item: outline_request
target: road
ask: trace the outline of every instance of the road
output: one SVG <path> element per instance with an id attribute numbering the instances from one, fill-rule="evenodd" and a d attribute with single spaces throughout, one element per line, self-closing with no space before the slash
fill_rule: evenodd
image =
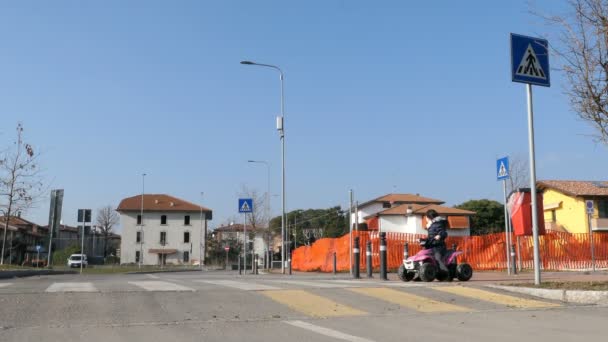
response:
<path id="1" fill-rule="evenodd" d="M 605 340 L 604 326 L 608 307 L 569 305 L 491 290 L 475 283 L 408 283 L 373 280 L 352 280 L 344 276 L 294 275 L 238 275 L 226 272 L 189 272 L 178 273 L 119 275 L 69 275 L 36 277 L 0 281 L 0 341 L 224 341 L 353 341 L 357 342 L 380 341 L 435 341 L 453 339 L 460 341 L 571 341 L 580 339 Z"/>

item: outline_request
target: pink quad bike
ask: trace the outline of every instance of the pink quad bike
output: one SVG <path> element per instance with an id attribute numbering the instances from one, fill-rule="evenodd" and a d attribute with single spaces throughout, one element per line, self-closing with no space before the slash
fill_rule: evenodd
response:
<path id="1" fill-rule="evenodd" d="M 451 281 L 455 278 L 461 281 L 466 281 L 470 280 L 473 274 L 473 268 L 467 263 L 457 264 L 457 257 L 464 252 L 453 249 L 447 250 L 444 256 L 444 264 L 448 267 L 448 272 L 441 271 L 437 262 L 434 257 L 432 249 L 425 239 L 420 239 L 420 244 L 423 248 L 415 255 L 409 257 L 403 261 L 398 270 L 398 275 L 401 280 L 407 282 L 412 280 L 430 282 L 436 279 L 439 281 Z"/>

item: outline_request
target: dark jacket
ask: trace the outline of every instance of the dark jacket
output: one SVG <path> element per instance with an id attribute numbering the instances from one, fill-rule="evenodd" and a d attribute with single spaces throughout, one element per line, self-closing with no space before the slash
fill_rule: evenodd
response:
<path id="1" fill-rule="evenodd" d="M 448 222 L 446 218 L 440 216 L 433 219 L 433 220 L 428 228 L 428 239 L 432 242 L 429 244 L 433 247 L 445 247 L 445 240 L 448 235 L 447 230 L 448 226 Z M 434 239 L 437 234 L 441 237 L 439 241 Z"/>

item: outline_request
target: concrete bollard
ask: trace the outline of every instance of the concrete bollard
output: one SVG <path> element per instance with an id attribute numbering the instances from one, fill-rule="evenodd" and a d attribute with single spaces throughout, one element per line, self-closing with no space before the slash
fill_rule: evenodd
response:
<path id="1" fill-rule="evenodd" d="M 511 251 L 510 255 L 511 255 L 512 274 L 516 275 L 517 273 L 516 258 L 516 248 L 515 244 L 512 244 L 511 247 Z"/>
<path id="2" fill-rule="evenodd" d="M 237 262 L 239 274 L 240 275 L 242 274 L 241 263 L 241 257 L 242 256 L 238 255 L 238 262 Z"/>
<path id="3" fill-rule="evenodd" d="M 334 252 L 333 255 L 333 274 L 336 275 L 337 273 L 337 259 L 336 252 Z"/>
<path id="4" fill-rule="evenodd" d="M 354 241 L 353 255 L 354 263 L 353 277 L 356 279 L 360 279 L 360 238 L 355 236 Z"/>
<path id="5" fill-rule="evenodd" d="M 387 254 L 386 237 L 386 233 L 381 231 L 380 236 L 380 279 L 384 280 L 388 280 L 387 275 Z"/>
<path id="6" fill-rule="evenodd" d="M 366 260 L 367 272 L 367 276 L 368 278 L 372 278 L 373 277 L 372 272 L 373 274 L 372 261 L 372 246 L 371 241 L 367 241 L 366 246 Z"/>

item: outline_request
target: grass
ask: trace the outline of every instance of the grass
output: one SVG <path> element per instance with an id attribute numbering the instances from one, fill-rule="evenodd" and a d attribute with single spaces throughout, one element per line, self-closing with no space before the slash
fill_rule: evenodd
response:
<path id="1" fill-rule="evenodd" d="M 547 289 L 575 290 L 602 291 L 608 291 L 608 281 L 584 281 L 582 282 L 546 282 L 542 283 L 538 286 L 531 283 L 521 283 L 509 284 L 510 286 L 525 287 L 529 287 Z"/>

